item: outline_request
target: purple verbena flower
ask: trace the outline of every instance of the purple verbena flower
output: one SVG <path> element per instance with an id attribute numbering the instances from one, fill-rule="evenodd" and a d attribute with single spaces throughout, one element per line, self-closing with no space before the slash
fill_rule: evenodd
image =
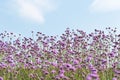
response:
<path id="1" fill-rule="evenodd" d="M 112 77 L 112 80 L 116 80 L 118 79 L 114 77 L 113 79 Z"/>
<path id="2" fill-rule="evenodd" d="M 0 77 L 0 80 L 4 80 L 3 77 Z"/>

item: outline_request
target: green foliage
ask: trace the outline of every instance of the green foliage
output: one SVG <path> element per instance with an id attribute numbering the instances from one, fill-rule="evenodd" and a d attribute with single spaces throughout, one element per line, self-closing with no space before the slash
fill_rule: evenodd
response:
<path id="1" fill-rule="evenodd" d="M 46 75 L 43 73 L 42 69 L 26 69 L 22 68 L 11 70 L 13 69 L 9 69 L 11 71 L 8 71 L 8 69 L 2 69 L 0 71 L 0 76 L 4 78 L 4 80 L 40 80 L 43 76 L 44 78 L 44 80 L 53 80 L 54 78 L 58 73 L 58 69 L 52 66 L 48 68 L 49 73 Z M 84 68 L 80 68 L 82 69 L 79 69 L 74 72 L 73 71 L 69 71 L 65 72 L 65 76 L 69 77 L 71 80 L 85 80 L 85 79 L 87 75 L 88 74 L 90 73 L 88 69 Z M 101 80 L 112 80 L 112 79 L 114 75 L 113 69 L 111 68 L 107 69 L 109 70 L 102 71 L 98 71 L 98 72 L 100 79 Z M 52 70 L 56 70 L 57 72 L 54 74 L 51 73 Z"/>

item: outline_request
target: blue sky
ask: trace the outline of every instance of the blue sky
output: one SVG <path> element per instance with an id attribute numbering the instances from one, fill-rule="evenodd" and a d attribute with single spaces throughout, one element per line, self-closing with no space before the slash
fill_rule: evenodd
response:
<path id="1" fill-rule="evenodd" d="M 46 34 L 47 35 L 59 35 L 63 33 L 68 26 L 71 29 L 80 29 L 85 31 L 89 33 L 90 32 L 94 31 L 94 29 L 100 29 L 104 30 L 107 27 L 112 27 L 112 28 L 116 27 L 118 28 L 118 32 L 120 32 L 120 0 L 1 0 L 0 3 L 0 32 L 4 32 L 6 30 L 9 32 L 13 32 L 18 34 L 20 33 L 25 36 L 29 36 L 32 30 L 37 32 L 38 31 Z"/>

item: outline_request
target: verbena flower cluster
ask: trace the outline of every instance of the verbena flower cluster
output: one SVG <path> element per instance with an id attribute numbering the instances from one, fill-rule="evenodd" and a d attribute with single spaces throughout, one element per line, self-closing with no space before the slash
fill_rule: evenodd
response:
<path id="1" fill-rule="evenodd" d="M 87 33 L 83 31 L 78 29 L 76 30 L 70 30 L 68 27 L 61 36 L 47 36 L 44 34 L 40 32 L 36 33 L 32 31 L 32 33 L 33 37 L 31 38 L 23 37 L 14 35 L 14 33 L 9 33 L 6 31 L 0 34 L 0 80 L 120 80 L 120 35 L 116 33 L 116 27 L 115 29 L 107 28 L 106 29 L 108 33 L 106 33 L 103 31 L 95 29 L 96 30 L 92 33 L 88 34 Z"/>

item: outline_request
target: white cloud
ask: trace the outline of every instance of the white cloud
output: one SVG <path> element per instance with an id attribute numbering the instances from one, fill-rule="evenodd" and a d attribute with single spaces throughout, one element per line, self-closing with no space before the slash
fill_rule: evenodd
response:
<path id="1" fill-rule="evenodd" d="M 17 9 L 16 10 L 19 15 L 20 16 L 21 16 L 26 19 L 41 23 L 43 23 L 45 21 L 44 16 L 46 13 L 46 12 L 51 11 L 55 9 L 54 6 L 55 8 L 54 3 L 48 1 L 51 1 L 49 0 L 13 0 L 16 5 L 16 8 L 13 10 Z"/>
<path id="2" fill-rule="evenodd" d="M 95 11 L 100 12 L 108 12 L 113 11 L 120 10 L 120 0 L 94 0 L 90 7 L 91 12 L 92 11 L 94 11 L 97 12 Z"/>

